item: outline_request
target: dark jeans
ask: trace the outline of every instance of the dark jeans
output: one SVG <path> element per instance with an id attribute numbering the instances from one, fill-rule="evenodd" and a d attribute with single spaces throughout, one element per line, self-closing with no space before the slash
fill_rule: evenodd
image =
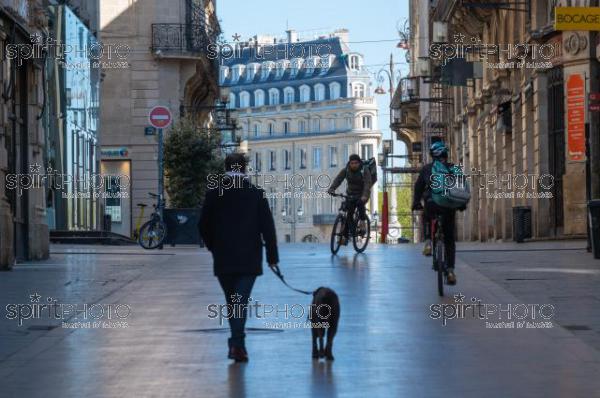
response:
<path id="1" fill-rule="evenodd" d="M 228 342 L 230 347 L 232 346 L 241 348 L 245 348 L 244 342 L 245 336 L 244 330 L 247 314 L 247 306 L 253 285 L 256 279 L 256 275 L 240 274 L 227 274 L 217 276 L 226 298 L 226 303 L 231 306 L 231 310 L 228 310 L 230 328 L 231 330 L 231 337 Z"/>
<path id="2" fill-rule="evenodd" d="M 432 201 L 427 201 L 423 218 L 429 221 L 429 226 L 427 229 L 429 233 L 428 238 L 432 239 L 430 223 L 439 213 L 442 217 L 442 225 L 444 237 L 445 252 L 445 256 L 447 260 L 447 268 L 453 270 L 455 265 L 455 254 L 456 250 L 455 235 L 455 210 L 441 207 L 437 205 Z"/>
<path id="3" fill-rule="evenodd" d="M 343 232 L 343 236 L 348 237 L 348 227 L 351 221 L 354 216 L 355 209 L 358 208 L 359 212 L 359 216 L 362 221 L 366 218 L 366 211 L 365 204 L 359 199 L 347 199 L 347 205 L 346 203 L 347 209 L 348 219 L 344 227 Z M 353 220 L 355 224 L 360 220 Z"/>

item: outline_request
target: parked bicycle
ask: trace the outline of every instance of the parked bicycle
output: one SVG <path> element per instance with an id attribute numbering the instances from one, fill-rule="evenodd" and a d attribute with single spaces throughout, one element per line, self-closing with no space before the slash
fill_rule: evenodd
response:
<path id="1" fill-rule="evenodd" d="M 139 231 L 138 243 L 145 249 L 153 249 L 161 247 L 167 234 L 167 229 L 166 224 L 163 220 L 162 213 L 165 206 L 165 202 L 161 195 L 149 193 L 151 197 L 156 199 L 157 203 L 153 205 L 154 210 L 150 217 L 150 220 L 143 224 Z"/>
<path id="2" fill-rule="evenodd" d="M 331 194 L 335 197 L 340 197 L 344 199 L 340 206 L 338 215 L 335 220 L 331 235 L 330 247 L 332 254 L 336 254 L 342 244 L 342 240 L 345 240 L 349 237 L 344 235 L 344 231 L 347 231 L 346 235 L 351 235 L 354 248 L 358 253 L 364 252 L 370 240 L 370 219 L 365 214 L 365 219 L 361 220 L 358 206 L 355 207 L 353 214 L 348 215 L 348 205 L 349 201 L 356 201 L 361 200 L 357 197 L 353 197 L 342 194 Z"/>
<path id="3" fill-rule="evenodd" d="M 140 234 L 139 234 L 142 223 L 142 222 L 144 218 L 145 207 L 147 207 L 147 205 L 143 203 L 138 203 L 137 205 L 140 209 L 138 216 L 136 220 L 136 225 L 134 230 L 132 234 L 132 239 L 136 241 L 139 239 Z"/>

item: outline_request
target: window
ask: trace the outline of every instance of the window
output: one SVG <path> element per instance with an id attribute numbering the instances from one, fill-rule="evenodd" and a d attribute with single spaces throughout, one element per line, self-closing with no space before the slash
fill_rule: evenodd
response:
<path id="1" fill-rule="evenodd" d="M 299 71 L 302 66 L 303 61 L 301 58 L 297 58 L 293 60 L 292 60 L 291 64 L 290 75 L 291 78 L 295 78 L 297 75 Z"/>
<path id="2" fill-rule="evenodd" d="M 345 122 L 346 128 L 351 129 L 353 128 L 353 117 L 351 116 L 346 116 L 345 118 Z"/>
<path id="3" fill-rule="evenodd" d="M 310 87 L 306 85 L 304 85 L 300 87 L 300 102 L 309 102 L 310 100 Z"/>
<path id="4" fill-rule="evenodd" d="M 332 131 L 336 131 L 336 120 L 335 118 L 331 118 L 329 121 L 329 130 Z"/>
<path id="5" fill-rule="evenodd" d="M 362 116 L 361 121 L 362 119 L 362 128 L 365 129 L 371 129 L 372 127 L 372 120 L 371 116 Z"/>
<path id="6" fill-rule="evenodd" d="M 290 170 L 291 168 L 291 154 L 289 150 L 285 149 L 283 150 L 284 164 L 284 169 L 286 170 Z"/>
<path id="7" fill-rule="evenodd" d="M 359 70 L 360 68 L 360 57 L 357 55 L 352 55 L 350 58 L 350 69 L 355 70 Z"/>
<path id="8" fill-rule="evenodd" d="M 275 105 L 279 104 L 279 90 L 274 88 L 269 90 L 269 104 L 271 105 Z"/>
<path id="9" fill-rule="evenodd" d="M 286 87 L 284 90 L 284 103 L 286 104 L 290 104 L 294 102 L 294 98 L 295 94 L 294 89 L 291 87 Z"/>
<path id="10" fill-rule="evenodd" d="M 350 154 L 350 145 L 348 144 L 344 144 L 343 149 L 343 159 L 345 163 L 348 159 Z"/>
<path id="11" fill-rule="evenodd" d="M 365 85 L 362 83 L 355 83 L 353 84 L 352 85 L 352 91 L 353 97 L 357 98 L 361 98 L 365 97 Z"/>
<path id="12" fill-rule="evenodd" d="M 273 122 L 269 122 L 268 127 L 268 132 L 269 136 L 272 136 L 275 132 L 275 126 Z"/>
<path id="13" fill-rule="evenodd" d="M 314 119 L 313 120 L 313 132 L 317 132 L 316 133 L 320 132 L 321 128 L 321 122 L 320 118 L 316 118 Z"/>
<path id="14" fill-rule="evenodd" d="M 276 73 L 275 78 L 277 79 L 281 79 L 283 76 L 288 66 L 288 62 L 290 61 L 285 60 L 287 61 L 278 62 L 276 66 Z"/>
<path id="15" fill-rule="evenodd" d="M 298 131 L 299 133 L 303 133 L 306 132 L 306 121 L 304 120 L 300 120 L 298 123 Z"/>
<path id="16" fill-rule="evenodd" d="M 273 67 L 272 62 L 265 62 L 262 64 L 261 71 L 261 81 L 263 81 L 267 80 L 271 72 L 272 68 Z"/>
<path id="17" fill-rule="evenodd" d="M 274 151 L 269 151 L 269 170 L 271 171 L 275 171 L 276 169 L 276 152 Z"/>
<path id="18" fill-rule="evenodd" d="M 260 152 L 256 152 L 254 158 L 254 165 L 255 171 L 260 172 L 262 169 L 262 155 Z"/>
<path id="19" fill-rule="evenodd" d="M 258 68 L 257 64 L 249 64 L 246 70 L 246 82 L 250 82 L 254 80 Z"/>
<path id="20" fill-rule="evenodd" d="M 305 169 L 306 167 L 307 155 L 307 151 L 304 149 L 299 149 L 299 168 L 301 169 Z"/>
<path id="21" fill-rule="evenodd" d="M 336 82 L 332 82 L 329 86 L 330 94 L 330 99 L 334 100 L 340 98 L 341 94 L 341 87 L 340 83 Z"/>
<path id="22" fill-rule="evenodd" d="M 321 101 L 325 100 L 325 88 L 323 84 L 317 84 L 314 86 L 315 96 L 315 101 Z"/>
<path id="23" fill-rule="evenodd" d="M 222 66 L 220 70 L 220 83 L 223 84 L 225 80 L 229 77 L 230 71 L 228 67 L 226 66 Z"/>
<path id="24" fill-rule="evenodd" d="M 319 147 L 314 147 L 313 150 L 313 169 L 320 169 L 321 167 L 321 148 Z"/>
<path id="25" fill-rule="evenodd" d="M 232 83 L 237 83 L 240 77 L 244 72 L 245 66 L 243 65 L 234 65 L 232 69 Z"/>
<path id="26" fill-rule="evenodd" d="M 263 106 L 264 106 L 265 102 L 265 95 L 263 90 L 259 89 L 254 92 L 254 96 L 255 104 L 256 107 Z"/>
<path id="27" fill-rule="evenodd" d="M 362 144 L 361 147 L 361 158 L 365 160 L 370 159 L 372 156 L 373 158 L 373 145 L 371 144 Z"/>
<path id="28" fill-rule="evenodd" d="M 284 123 L 283 121 L 283 132 L 284 134 L 288 134 L 290 131 L 290 123 L 289 121 L 285 121 Z"/>
<path id="29" fill-rule="evenodd" d="M 260 124 L 256 123 L 255 123 L 253 127 L 253 129 L 254 137 L 258 137 L 260 136 L 261 128 Z"/>
<path id="30" fill-rule="evenodd" d="M 329 153 L 330 167 L 332 168 L 337 167 L 338 163 L 338 154 L 337 147 L 335 146 L 330 146 L 329 149 Z"/>
<path id="31" fill-rule="evenodd" d="M 228 106 L 231 110 L 232 109 L 236 107 L 236 96 L 234 93 L 230 93 L 229 96 L 229 101 Z"/>
<path id="32" fill-rule="evenodd" d="M 248 92 L 244 91 L 240 93 L 240 108 L 245 108 L 250 106 L 250 95 Z"/>

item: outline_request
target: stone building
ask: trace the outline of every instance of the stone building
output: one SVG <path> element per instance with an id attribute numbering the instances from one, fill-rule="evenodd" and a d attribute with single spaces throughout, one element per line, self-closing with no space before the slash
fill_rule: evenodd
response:
<path id="1" fill-rule="evenodd" d="M 599 89 L 598 27 L 563 24 L 560 31 L 555 28 L 556 7 L 588 7 L 599 5 L 594 1 L 559 1 L 534 0 L 521 4 L 488 7 L 487 1 L 460 2 L 456 1 L 430 2 L 410 1 L 410 76 L 401 82 L 393 104 L 394 126 L 399 138 L 422 149 L 423 161 L 428 162 L 427 147 L 438 138 L 450 143 L 452 161 L 463 165 L 472 182 L 472 199 L 468 210 L 459 216 L 459 237 L 468 240 L 513 240 L 513 208 L 523 206 L 530 208 L 533 238 L 582 236 L 586 234 L 586 201 L 599 195 L 598 173 L 599 163 L 598 113 L 589 111 L 588 106 Z M 588 12 L 586 8 L 578 8 L 575 12 Z"/>
<path id="2" fill-rule="evenodd" d="M 216 2 L 212 0 L 181 0 L 173 1 L 145 0 L 134 2 L 126 0 L 102 0 L 99 7 L 101 40 L 105 46 L 112 45 L 115 50 L 111 59 L 105 58 L 106 66 L 103 70 L 101 117 L 102 131 L 101 148 L 101 171 L 114 182 L 112 190 L 119 198 L 106 199 L 105 212 L 112 216 L 112 232 L 130 236 L 139 212 L 138 203 L 153 204 L 148 192 L 156 193 L 158 189 L 158 177 L 156 132 L 151 128 L 148 119 L 149 112 L 154 106 L 161 105 L 168 107 L 175 118 L 186 112 L 193 112 L 201 126 L 209 120 L 209 111 L 202 107 L 213 105 L 218 94 L 217 82 L 216 59 L 209 56 L 209 45 L 215 43 L 220 30 L 216 15 Z"/>
<path id="3" fill-rule="evenodd" d="M 375 157 L 381 136 L 378 126 L 378 110 L 374 97 L 370 94 L 369 74 L 365 69 L 362 55 L 351 51 L 347 44 L 348 31 L 338 30 L 331 34 L 308 40 L 301 40 L 295 31 L 288 31 L 286 38 L 256 36 L 248 43 L 234 44 L 239 51 L 234 56 L 223 60 L 220 77 L 222 85 L 230 89 L 229 107 L 235 108 L 242 139 L 246 142 L 252 173 L 268 195 L 275 221 L 279 240 L 285 242 L 327 242 L 340 200 L 327 195 L 326 191 L 334 177 L 345 166 L 350 154 L 357 153 L 364 159 Z M 369 209 L 377 209 L 377 183 L 372 189 Z"/>
<path id="4" fill-rule="evenodd" d="M 0 81 L 2 89 L 2 98 L 0 102 L 0 182 L 0 264 L 1 269 L 11 268 L 16 260 L 42 259 L 49 257 L 48 228 L 46 222 L 44 185 L 33 177 L 43 168 L 44 144 L 44 128 L 41 116 L 45 105 L 43 87 L 43 59 L 35 57 L 28 51 L 35 42 L 32 38 L 47 36 L 48 28 L 48 20 L 41 1 L 21 0 L 2 0 L 0 4 L 0 47 L 2 51 L 2 61 L 0 65 Z"/>

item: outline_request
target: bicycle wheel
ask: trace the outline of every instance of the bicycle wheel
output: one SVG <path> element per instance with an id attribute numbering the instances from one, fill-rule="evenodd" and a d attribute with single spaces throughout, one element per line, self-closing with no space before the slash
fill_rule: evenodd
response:
<path id="1" fill-rule="evenodd" d="M 149 221 L 142 225 L 140 229 L 139 235 L 138 242 L 143 248 L 148 249 L 154 249 L 160 246 L 163 242 L 166 236 L 166 227 L 165 223 L 160 220 L 154 219 Z"/>
<path id="2" fill-rule="evenodd" d="M 444 280 L 445 260 L 444 256 L 445 250 L 444 246 L 443 239 L 436 237 L 435 241 L 434 252 L 434 260 L 436 263 L 437 274 L 438 292 L 440 296 L 444 296 Z"/>
<path id="3" fill-rule="evenodd" d="M 334 223 L 331 235 L 331 239 L 330 244 L 331 253 L 335 255 L 339 251 L 340 245 L 340 239 L 342 236 L 345 220 L 341 214 L 337 216 L 337 217 Z"/>
<path id="4" fill-rule="evenodd" d="M 370 221 L 367 215 L 364 220 L 360 220 L 359 214 L 357 209 L 354 219 L 358 220 L 354 228 L 353 239 L 353 245 L 355 249 L 358 253 L 364 252 L 369 243 L 370 237 Z"/>

